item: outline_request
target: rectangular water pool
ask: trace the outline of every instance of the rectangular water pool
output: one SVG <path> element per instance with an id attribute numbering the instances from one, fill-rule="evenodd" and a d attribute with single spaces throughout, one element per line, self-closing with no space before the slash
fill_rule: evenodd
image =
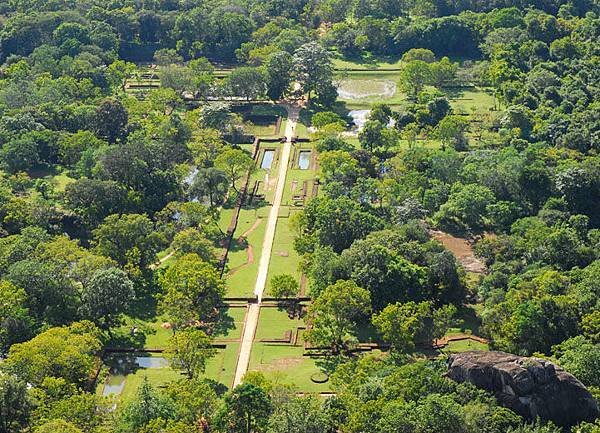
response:
<path id="1" fill-rule="evenodd" d="M 264 151 L 264 152 L 261 164 L 261 168 L 264 169 L 270 169 L 272 165 L 274 157 L 275 152 L 276 151 L 272 149 L 268 149 Z"/>
<path id="2" fill-rule="evenodd" d="M 300 151 L 298 159 L 298 163 L 299 169 L 304 170 L 306 170 L 310 168 L 311 151 Z"/>

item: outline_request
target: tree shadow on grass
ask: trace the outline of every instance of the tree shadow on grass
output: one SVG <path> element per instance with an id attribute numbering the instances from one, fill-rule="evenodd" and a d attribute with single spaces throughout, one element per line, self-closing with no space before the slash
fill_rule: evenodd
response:
<path id="1" fill-rule="evenodd" d="M 230 307 L 220 309 L 215 321 L 210 325 L 208 330 L 210 334 L 214 337 L 222 336 L 226 336 L 231 330 L 235 329 L 235 323 L 233 318 L 229 314 Z"/>
<path id="2" fill-rule="evenodd" d="M 342 355 L 322 355 L 324 356 L 315 359 L 315 365 L 325 373 L 329 376 L 336 370 L 338 366 L 352 358 Z"/>
<path id="3" fill-rule="evenodd" d="M 131 324 L 112 330 L 111 334 L 106 344 L 107 347 L 115 349 L 134 349 L 138 350 L 144 348 L 146 343 L 148 333 L 154 333 L 155 331 L 142 325 L 138 326 Z"/>

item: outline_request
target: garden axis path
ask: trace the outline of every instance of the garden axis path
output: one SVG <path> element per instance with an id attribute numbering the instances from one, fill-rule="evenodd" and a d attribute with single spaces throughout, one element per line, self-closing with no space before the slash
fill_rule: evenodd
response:
<path id="1" fill-rule="evenodd" d="M 292 144 L 292 138 L 294 137 L 300 108 L 296 106 L 288 106 L 288 118 L 285 132 L 286 140 L 282 149 L 277 180 L 277 184 L 274 199 L 269 214 L 259 264 L 257 277 L 254 290 L 256 301 L 249 304 L 245 320 L 241 344 L 239 352 L 233 386 L 239 385 L 248 369 L 252 347 L 258 323 L 261 301 L 266 285 L 268 271 L 280 207 L 283 196 Z"/>

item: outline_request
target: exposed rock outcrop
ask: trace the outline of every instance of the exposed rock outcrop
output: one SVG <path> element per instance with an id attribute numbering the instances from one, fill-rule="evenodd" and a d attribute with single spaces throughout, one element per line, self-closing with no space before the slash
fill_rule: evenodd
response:
<path id="1" fill-rule="evenodd" d="M 598 404 L 586 387 L 572 375 L 553 363 L 542 359 L 522 357 L 502 352 L 471 351 L 450 355 L 448 367 L 448 376 L 458 382 L 469 382 L 478 387 L 494 393 L 500 403 L 526 418 L 533 419 L 539 417 L 543 420 L 549 420 L 560 426 L 571 426 L 583 421 L 592 421 L 600 416 Z"/>

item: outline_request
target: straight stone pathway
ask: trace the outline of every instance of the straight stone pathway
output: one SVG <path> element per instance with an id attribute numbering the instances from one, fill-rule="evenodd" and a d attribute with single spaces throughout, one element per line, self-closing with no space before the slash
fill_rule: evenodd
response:
<path id="1" fill-rule="evenodd" d="M 296 106 L 288 106 L 288 118 L 285 133 L 286 140 L 283 146 L 280 159 L 275 196 L 269 214 L 259 264 L 258 272 L 254 290 L 257 301 L 249 304 L 245 319 L 243 333 L 236 368 L 233 386 L 239 385 L 248 369 L 252 347 L 258 323 L 261 301 L 266 285 L 269 266 L 274 240 L 278 217 L 285 187 L 287 171 L 291 152 L 292 140 L 295 134 L 300 109 Z"/>

